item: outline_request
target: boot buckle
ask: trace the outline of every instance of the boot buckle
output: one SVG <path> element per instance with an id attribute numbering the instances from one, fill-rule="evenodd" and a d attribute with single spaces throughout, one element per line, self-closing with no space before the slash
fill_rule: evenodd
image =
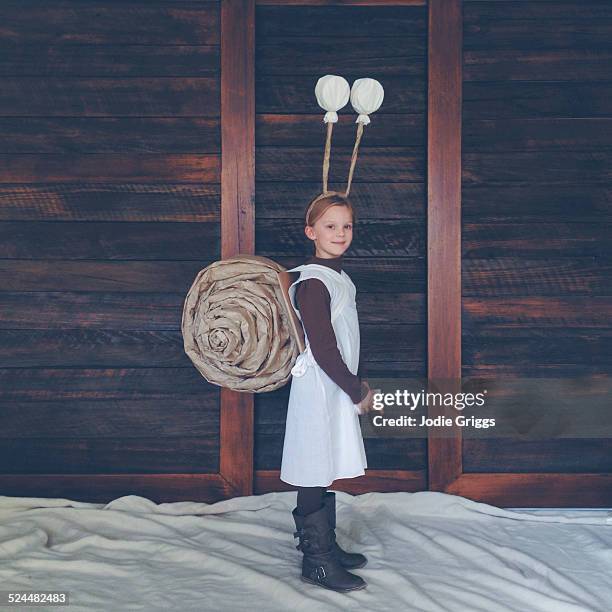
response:
<path id="1" fill-rule="evenodd" d="M 320 580 L 326 577 L 325 567 L 323 566 L 318 566 L 311 571 L 311 576 L 313 579 Z"/>

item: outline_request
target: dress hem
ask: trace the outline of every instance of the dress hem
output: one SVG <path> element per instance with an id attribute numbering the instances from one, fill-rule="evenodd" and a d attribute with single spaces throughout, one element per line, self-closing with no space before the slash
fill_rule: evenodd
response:
<path id="1" fill-rule="evenodd" d="M 297 484 L 284 479 L 281 477 L 278 478 L 283 482 L 292 486 L 299 487 L 316 487 L 314 486 L 328 487 L 333 484 L 336 480 L 345 479 L 356 478 L 365 475 L 365 470 L 360 472 L 352 475 L 344 475 L 338 476 L 327 484 L 313 483 L 315 484 Z"/>

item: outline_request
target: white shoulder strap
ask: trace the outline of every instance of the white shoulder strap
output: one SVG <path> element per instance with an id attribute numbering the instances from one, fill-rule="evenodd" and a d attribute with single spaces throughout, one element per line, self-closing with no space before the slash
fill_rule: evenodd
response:
<path id="1" fill-rule="evenodd" d="M 348 289 L 343 281 L 338 278 L 338 273 L 335 271 L 318 264 L 305 264 L 287 271 L 300 271 L 300 277 L 289 286 L 289 296 L 298 316 L 301 318 L 299 311 L 295 306 L 295 292 L 299 282 L 312 278 L 317 278 L 323 282 L 328 290 L 331 298 L 331 320 L 333 321 L 338 315 L 344 306 L 349 297 L 348 293 Z"/>

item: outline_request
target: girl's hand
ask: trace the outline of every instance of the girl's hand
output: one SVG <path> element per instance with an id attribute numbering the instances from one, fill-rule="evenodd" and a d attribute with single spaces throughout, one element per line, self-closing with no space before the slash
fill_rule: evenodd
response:
<path id="1" fill-rule="evenodd" d="M 366 381 L 362 381 L 362 385 L 367 389 L 367 395 L 362 399 L 360 403 L 356 405 L 358 414 L 363 415 L 369 413 L 373 408 L 373 392 L 369 385 Z"/>

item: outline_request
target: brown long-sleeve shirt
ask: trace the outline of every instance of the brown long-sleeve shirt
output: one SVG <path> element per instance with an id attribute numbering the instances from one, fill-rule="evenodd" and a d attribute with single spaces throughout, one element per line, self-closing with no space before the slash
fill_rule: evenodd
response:
<path id="1" fill-rule="evenodd" d="M 358 404 L 367 394 L 367 389 L 362 389 L 360 373 L 361 365 L 357 375 L 352 374 L 343 360 L 337 345 L 337 339 L 331 323 L 331 297 L 324 283 L 318 279 L 312 278 L 299 283 L 296 292 L 296 301 L 311 348 L 313 355 L 318 364 L 331 379 L 350 396 L 354 404 Z M 313 256 L 306 263 L 313 263 L 326 266 L 341 273 L 343 262 L 343 256 L 328 259 Z"/>

